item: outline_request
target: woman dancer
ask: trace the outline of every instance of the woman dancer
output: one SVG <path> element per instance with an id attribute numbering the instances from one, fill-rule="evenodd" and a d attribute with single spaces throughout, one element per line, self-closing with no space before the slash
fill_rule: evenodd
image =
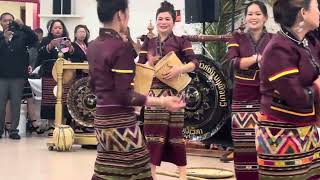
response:
<path id="1" fill-rule="evenodd" d="M 247 28 L 247 32 L 243 33 L 235 33 L 228 45 L 228 52 L 227 57 L 234 62 L 234 82 L 232 104 L 232 135 L 234 146 L 234 159 L 235 173 L 238 180 L 247 179 L 258 180 L 257 154 L 255 148 L 255 127 L 260 109 L 259 72 L 258 62 L 260 61 L 262 53 L 272 36 L 272 35 L 266 31 L 264 26 L 268 18 L 267 9 L 263 2 L 257 1 L 253 1 L 248 4 L 245 9 L 245 19 Z"/>
<path id="2" fill-rule="evenodd" d="M 87 55 L 89 64 L 90 86 L 97 97 L 96 114 L 94 124 L 98 141 L 98 145 L 97 149 L 98 153 L 95 165 L 95 172 L 92 178 L 94 180 L 102 180 L 113 179 L 118 180 L 137 179 L 152 180 L 151 176 L 149 162 L 149 155 L 144 142 L 142 134 L 136 120 L 133 106 L 150 105 L 156 105 L 166 108 L 171 111 L 177 111 L 186 105 L 178 97 L 170 96 L 159 98 L 147 97 L 134 92 L 132 86 L 135 66 L 134 61 L 135 51 L 130 43 L 126 39 L 122 39 L 120 33 L 126 34 L 128 21 L 128 0 L 97 0 L 97 9 L 100 22 L 105 26 L 100 29 L 99 35 L 95 40 L 90 43 Z"/>
<path id="3" fill-rule="evenodd" d="M 160 166 L 161 161 L 171 162 L 178 166 L 180 174 L 180 179 L 186 180 L 186 155 L 185 142 L 183 137 L 182 130 L 184 123 L 184 110 L 174 113 L 169 112 L 165 109 L 156 107 L 145 107 L 144 120 L 144 130 L 148 146 L 151 156 L 151 167 L 153 178 L 156 179 L 156 166 Z M 175 52 L 184 65 L 180 67 L 175 66 L 168 71 L 165 75 L 165 79 L 171 79 L 176 77 L 183 73 L 191 72 L 198 66 L 198 62 L 195 57 L 191 44 L 188 40 L 183 37 L 178 37 L 173 34 L 173 29 L 176 17 L 173 5 L 166 1 L 163 1 L 156 14 L 156 21 L 158 33 L 158 37 L 151 39 L 146 39 L 141 49 L 139 63 L 148 63 L 155 66 L 159 59 L 163 57 L 171 51 Z M 184 91 L 177 92 L 154 77 L 152 87 L 149 93 L 150 96 L 161 97 L 172 94 L 177 94 L 183 97 Z"/>
<path id="4" fill-rule="evenodd" d="M 295 180 L 316 180 L 320 179 L 319 142 L 318 132 L 316 126 L 315 103 L 319 101 L 320 80 L 319 75 L 320 71 L 319 60 L 320 49 L 318 40 L 308 34 L 311 31 L 319 27 L 319 12 L 317 0 L 277 0 L 273 8 L 275 21 L 281 25 L 281 29 L 273 38 L 269 43 L 262 56 L 261 71 L 261 112 L 263 113 L 259 118 L 259 122 L 256 131 L 256 142 L 258 156 L 259 172 L 259 178 L 262 180 L 282 180 L 286 179 Z"/>

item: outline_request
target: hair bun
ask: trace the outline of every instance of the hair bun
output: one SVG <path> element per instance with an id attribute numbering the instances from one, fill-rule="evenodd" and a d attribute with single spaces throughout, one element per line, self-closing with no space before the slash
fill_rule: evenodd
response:
<path id="1" fill-rule="evenodd" d="M 161 1 L 161 8 L 162 8 L 174 11 L 174 7 L 173 4 L 172 4 L 167 1 L 163 1 L 162 3 Z"/>
<path id="2" fill-rule="evenodd" d="M 161 4 L 160 8 L 158 8 L 156 15 L 156 19 L 160 13 L 167 12 L 171 14 L 169 15 L 171 15 L 174 22 L 176 21 L 176 13 L 174 9 L 174 6 L 170 3 L 166 1 L 165 1 L 161 2 Z"/>

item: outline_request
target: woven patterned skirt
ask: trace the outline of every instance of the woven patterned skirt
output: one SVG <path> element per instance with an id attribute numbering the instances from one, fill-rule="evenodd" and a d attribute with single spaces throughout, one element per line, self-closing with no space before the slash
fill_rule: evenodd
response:
<path id="1" fill-rule="evenodd" d="M 259 117 L 259 123 L 256 129 L 256 136 L 258 157 L 259 169 L 259 175 L 261 180 L 320 180 L 320 160 L 319 138 L 317 128 L 314 126 L 303 126 L 293 125 L 286 123 L 282 123 L 278 121 L 271 120 L 266 116 L 264 115 Z"/>
<path id="2" fill-rule="evenodd" d="M 52 77 L 42 77 L 42 92 L 41 111 L 41 119 L 55 119 L 55 110 L 56 98 L 53 93 L 53 90 L 57 83 Z M 62 99 L 64 115 L 66 117 L 70 117 L 70 115 L 68 112 L 66 105 L 67 94 L 68 94 L 70 87 L 70 85 L 63 85 L 63 90 Z"/>
<path id="3" fill-rule="evenodd" d="M 182 131 L 184 124 L 184 110 L 172 113 L 162 108 L 158 107 L 146 107 L 144 114 L 144 133 L 147 141 L 147 145 L 150 152 L 151 159 L 151 163 L 160 167 L 161 161 L 173 163 L 179 166 L 185 166 L 187 162 L 186 161 L 186 153 L 185 140 L 183 136 Z M 171 95 L 175 95 L 178 93 L 176 91 L 163 84 L 154 84 L 149 92 L 149 96 L 157 97 Z M 178 94 L 181 95 L 182 93 Z"/>
<path id="4" fill-rule="evenodd" d="M 259 113 L 260 107 L 260 101 L 252 101 L 248 102 L 240 101 L 233 101 L 232 106 L 232 135 L 234 146 L 234 162 L 235 172 L 237 180 L 247 179 L 254 180 L 258 180 L 258 173 L 257 156 L 255 142 L 255 128 L 257 121 Z"/>
<path id="5" fill-rule="evenodd" d="M 134 113 L 109 114 L 109 115 L 101 113 L 100 114 L 98 109 L 97 112 L 94 123 L 97 136 L 98 144 L 97 150 L 98 152 L 95 164 L 94 173 L 92 180 L 152 180 L 149 161 L 150 161 L 149 154 L 146 148 L 143 136 L 139 127 L 136 121 L 136 117 Z"/>

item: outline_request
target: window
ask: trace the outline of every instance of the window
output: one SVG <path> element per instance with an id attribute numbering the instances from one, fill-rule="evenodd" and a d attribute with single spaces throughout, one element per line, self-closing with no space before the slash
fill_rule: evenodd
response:
<path id="1" fill-rule="evenodd" d="M 53 14 L 71 14 L 71 0 L 53 0 Z"/>

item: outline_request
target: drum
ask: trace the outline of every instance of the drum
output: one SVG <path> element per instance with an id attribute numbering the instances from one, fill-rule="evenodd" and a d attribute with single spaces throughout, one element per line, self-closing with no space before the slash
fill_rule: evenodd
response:
<path id="1" fill-rule="evenodd" d="M 76 71 L 74 70 L 66 69 L 68 70 L 64 70 L 63 75 L 63 84 L 67 84 L 71 82 L 75 77 L 76 73 Z M 52 75 L 53 79 L 57 82 L 57 62 L 55 62 L 52 68 Z M 64 63 L 71 63 L 71 61 L 64 60 Z"/>
<path id="2" fill-rule="evenodd" d="M 192 78 L 191 83 L 187 86 L 186 91 L 186 102 L 187 104 L 185 110 L 185 126 L 183 132 L 185 138 L 193 140 L 205 140 L 215 135 L 225 124 L 227 120 L 230 113 L 231 96 L 230 95 L 229 90 L 226 79 L 220 66 L 213 60 L 206 57 L 202 55 L 197 55 L 197 59 L 199 60 L 199 68 L 195 71 L 189 74 Z"/>
<path id="3" fill-rule="evenodd" d="M 93 93 L 89 87 L 89 77 L 84 77 L 74 82 L 70 88 L 67 98 L 67 104 L 68 110 L 73 119 L 78 123 L 83 126 L 88 127 L 93 127 L 94 117 L 96 109 L 96 97 Z"/>
<path id="4" fill-rule="evenodd" d="M 175 78 L 168 80 L 163 78 L 163 74 L 164 74 L 170 70 L 173 66 L 182 66 L 183 64 L 173 51 L 172 51 L 162 58 L 155 66 L 155 76 L 161 81 L 171 87 L 175 89 L 179 92 L 185 88 L 191 81 L 191 80 L 190 76 L 186 73 L 182 74 L 179 76 Z"/>
<path id="5" fill-rule="evenodd" d="M 53 137 L 54 149 L 58 151 L 70 151 L 72 147 L 74 140 L 74 132 L 72 128 L 70 126 L 66 125 L 59 125 L 58 128 L 57 126 L 53 132 Z"/>
<path id="6" fill-rule="evenodd" d="M 134 80 L 134 91 L 136 92 L 144 95 L 148 95 L 149 90 L 150 90 L 155 72 L 154 68 L 147 64 L 144 64 L 136 63 L 135 75 Z"/>

